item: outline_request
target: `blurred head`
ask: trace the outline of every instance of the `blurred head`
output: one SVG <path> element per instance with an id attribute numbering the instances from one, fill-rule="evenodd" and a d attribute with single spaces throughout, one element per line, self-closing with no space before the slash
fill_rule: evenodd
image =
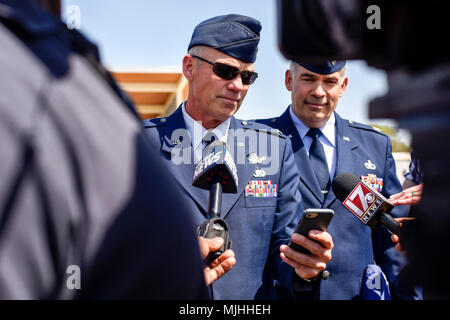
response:
<path id="1" fill-rule="evenodd" d="M 311 128 L 320 128 L 326 123 L 336 108 L 340 97 L 344 96 L 348 81 L 345 64 L 332 62 L 328 62 L 325 64 L 319 64 L 311 65 L 292 62 L 290 67 L 285 74 L 285 83 L 287 90 L 291 91 L 292 109 L 298 118 L 306 125 Z"/>
<path id="2" fill-rule="evenodd" d="M 243 101 L 251 83 L 256 79 L 254 66 L 261 27 L 259 21 L 249 17 L 234 14 L 215 17 L 202 22 L 195 28 L 188 49 L 188 53 L 183 59 L 183 72 L 189 83 L 189 94 L 185 109 L 195 120 L 202 121 L 203 126 L 208 129 L 215 127 L 236 113 Z"/>

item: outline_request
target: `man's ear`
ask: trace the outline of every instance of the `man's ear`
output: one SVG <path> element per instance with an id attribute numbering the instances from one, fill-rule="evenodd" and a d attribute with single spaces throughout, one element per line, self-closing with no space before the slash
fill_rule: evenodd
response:
<path id="1" fill-rule="evenodd" d="M 346 88 L 348 84 L 348 76 L 346 76 L 342 82 L 341 85 L 340 90 L 339 97 L 342 97 L 344 95 Z"/>
<path id="2" fill-rule="evenodd" d="M 189 55 L 185 55 L 182 62 L 182 67 L 183 73 L 186 78 L 186 79 L 191 80 L 193 79 L 193 68 L 194 70 L 193 63 L 194 59 L 191 55 L 187 54 Z"/>
<path id="3" fill-rule="evenodd" d="M 292 85 L 293 81 L 292 74 L 290 69 L 287 69 L 285 73 L 285 84 L 286 88 L 288 91 L 292 91 Z"/>

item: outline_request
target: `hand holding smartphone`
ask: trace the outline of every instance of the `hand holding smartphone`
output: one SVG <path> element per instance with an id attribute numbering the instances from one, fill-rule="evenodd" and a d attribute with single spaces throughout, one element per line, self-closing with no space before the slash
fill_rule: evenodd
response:
<path id="1" fill-rule="evenodd" d="M 298 224 L 294 232 L 302 235 L 309 238 L 308 234 L 310 230 L 315 230 L 326 231 L 334 215 L 334 211 L 331 209 L 307 209 L 303 211 L 303 215 Z M 293 249 L 301 253 L 310 254 L 310 251 L 299 245 L 294 243 L 290 240 L 288 246 Z"/>

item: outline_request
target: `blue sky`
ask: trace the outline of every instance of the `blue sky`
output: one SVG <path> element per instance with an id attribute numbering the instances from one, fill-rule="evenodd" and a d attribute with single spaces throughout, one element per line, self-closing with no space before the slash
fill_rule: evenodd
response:
<path id="1" fill-rule="evenodd" d="M 209 0 L 127 0 L 63 0 L 62 14 L 64 19 L 67 15 L 67 8 L 75 4 L 80 10 L 81 31 L 99 46 L 102 60 L 107 66 L 115 68 L 139 68 L 168 67 L 181 69 L 181 61 L 186 52 L 193 29 L 199 22 L 217 15 L 236 13 L 250 16 L 262 22 L 261 40 L 255 68 L 259 75 L 258 80 L 251 87 L 244 102 L 236 116 L 243 119 L 262 118 L 278 116 L 286 109 L 290 102 L 290 93 L 284 88 L 284 75 L 289 63 L 278 51 L 276 21 L 276 0 L 229 0 L 225 1 Z M 365 123 L 387 123 L 376 119 L 368 119 L 368 103 L 371 98 L 382 95 L 387 91 L 385 72 L 367 66 L 364 61 L 351 61 L 348 65 L 349 83 L 344 97 L 340 99 L 337 110 L 342 117 Z"/>

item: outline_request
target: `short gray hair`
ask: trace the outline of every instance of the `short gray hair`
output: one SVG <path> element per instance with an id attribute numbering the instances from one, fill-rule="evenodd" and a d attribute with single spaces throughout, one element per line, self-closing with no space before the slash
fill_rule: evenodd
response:
<path id="1" fill-rule="evenodd" d="M 189 55 L 193 55 L 202 56 L 206 48 L 206 46 L 202 46 L 198 45 L 200 46 L 195 46 L 189 49 L 188 52 Z"/>

